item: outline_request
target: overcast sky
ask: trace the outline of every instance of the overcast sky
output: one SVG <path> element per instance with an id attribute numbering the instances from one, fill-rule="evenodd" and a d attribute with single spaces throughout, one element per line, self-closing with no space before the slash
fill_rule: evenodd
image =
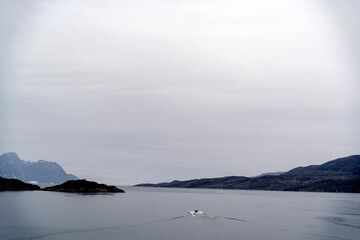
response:
<path id="1" fill-rule="evenodd" d="M 319 164 L 336 158 L 360 153 L 360 77 L 360 30 L 360 1 L 337 0 L 329 1 L 251 1 L 207 0 L 171 1 L 165 0 L 83 1 L 34 1 L 0 0 L 0 153 L 14 151 L 24 160 L 35 161 L 41 159 L 58 162 L 68 172 L 80 177 L 107 183 L 130 184 L 233 175 L 251 176 L 270 171 L 284 171 L 300 165 Z"/>

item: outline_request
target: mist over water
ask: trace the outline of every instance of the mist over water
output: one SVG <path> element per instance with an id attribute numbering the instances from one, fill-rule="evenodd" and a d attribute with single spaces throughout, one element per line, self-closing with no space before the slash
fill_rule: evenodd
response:
<path id="1" fill-rule="evenodd" d="M 0 192 L 0 239 L 10 240 L 43 239 L 221 239 L 357 239 L 360 234 L 360 194 L 355 194 L 255 191 L 180 189 L 137 188 L 125 188 L 127 194 L 99 195 L 87 195 L 63 193 L 41 192 Z M 201 211 L 195 215 L 190 212 L 196 209 Z"/>

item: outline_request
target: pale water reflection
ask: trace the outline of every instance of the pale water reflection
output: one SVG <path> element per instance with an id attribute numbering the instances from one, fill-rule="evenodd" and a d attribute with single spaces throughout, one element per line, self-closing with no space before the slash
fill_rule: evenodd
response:
<path id="1" fill-rule="evenodd" d="M 87 195 L 47 192 L 0 192 L 0 239 L 18 240 L 33 239 L 174 239 L 292 239 L 342 239 L 346 240 L 357 239 L 360 234 L 360 194 L 253 191 L 221 190 L 142 188 L 128 187 L 125 194 L 101 195 Z"/>

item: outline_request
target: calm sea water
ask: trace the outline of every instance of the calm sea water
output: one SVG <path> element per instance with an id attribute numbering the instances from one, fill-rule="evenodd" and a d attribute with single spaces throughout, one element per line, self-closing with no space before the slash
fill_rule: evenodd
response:
<path id="1" fill-rule="evenodd" d="M 284 192 L 260 191 L 218 190 L 148 188 L 127 187 L 127 194 L 99 195 L 87 195 L 36 191 L 32 192 L 0 192 L 0 240 L 11 239 L 17 240 L 30 239 L 84 239 L 88 240 L 97 239 L 137 239 L 146 240 L 171 239 L 244 239 L 275 239 L 299 240 L 312 239 L 360 239 L 360 194 Z M 188 212 L 195 209 L 199 209 L 205 213 L 193 216 Z"/>

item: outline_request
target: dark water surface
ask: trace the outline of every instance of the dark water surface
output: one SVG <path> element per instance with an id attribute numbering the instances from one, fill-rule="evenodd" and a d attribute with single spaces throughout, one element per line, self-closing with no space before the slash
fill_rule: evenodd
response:
<path id="1" fill-rule="evenodd" d="M 311 239 L 360 239 L 360 194 L 283 192 L 261 191 L 219 190 L 144 188 L 127 187 L 127 194 L 99 195 L 87 195 L 38 191 L 32 192 L 0 192 L 0 240 L 11 239 L 17 240 L 30 239 L 85 239 L 89 240 L 98 239 L 201 239 L 244 239 L 298 240 Z M 188 212 L 198 208 L 204 213 L 192 215 Z"/>

